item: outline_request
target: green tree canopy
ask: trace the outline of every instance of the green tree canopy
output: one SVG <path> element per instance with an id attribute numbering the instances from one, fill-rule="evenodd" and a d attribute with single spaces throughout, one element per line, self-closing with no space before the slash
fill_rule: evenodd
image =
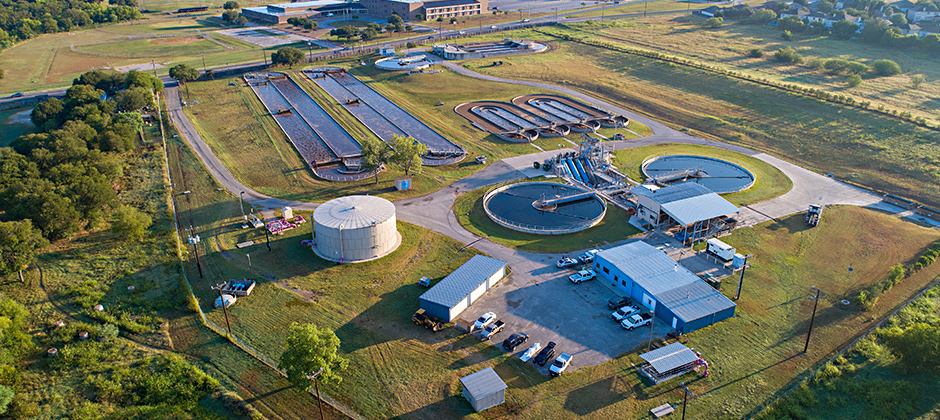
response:
<path id="1" fill-rule="evenodd" d="M 236 10 L 240 8 L 239 4 L 237 1 L 231 0 L 227 0 L 223 5 L 223 9 L 228 10 Z"/>
<path id="2" fill-rule="evenodd" d="M 419 171 L 422 165 L 422 156 L 428 153 L 427 148 L 424 144 L 418 142 L 412 137 L 406 137 L 395 134 L 389 142 L 389 146 L 393 149 L 393 153 L 391 154 L 390 161 L 400 166 L 405 170 L 407 176 L 411 170 Z"/>
<path id="3" fill-rule="evenodd" d="M 239 12 L 238 12 L 234 10 L 227 10 L 222 13 L 221 17 L 223 21 L 228 22 L 235 22 L 239 16 Z"/>
<path id="4" fill-rule="evenodd" d="M 925 369 L 932 369 L 940 372 L 940 366 L 937 362 L 940 358 L 940 327 L 922 322 L 918 322 L 905 329 L 893 328 L 881 333 L 894 353 L 900 356 L 901 362 L 909 372 L 915 372 Z"/>
<path id="5" fill-rule="evenodd" d="M 852 37 L 859 29 L 859 25 L 853 22 L 846 20 L 839 20 L 833 24 L 830 30 L 833 37 L 840 39 L 848 39 Z"/>
<path id="6" fill-rule="evenodd" d="M 198 70 L 189 66 L 185 64 L 177 64 L 169 69 L 169 76 L 177 81 L 182 84 L 195 80 L 199 78 L 199 74 Z"/>
<path id="7" fill-rule="evenodd" d="M 290 325 L 285 349 L 279 360 L 279 368 L 286 370 L 288 381 L 298 388 L 306 389 L 310 387 L 311 383 L 307 376 L 314 372 L 322 371 L 317 378 L 328 383 L 336 383 L 343 381 L 338 372 L 348 367 L 348 361 L 338 355 L 340 340 L 333 331 L 326 329 L 321 329 L 312 324 L 299 324 L 295 322 Z"/>
<path id="8" fill-rule="evenodd" d="M 287 65 L 292 68 L 292 66 L 301 62 L 304 60 L 304 55 L 302 51 L 293 47 L 282 47 L 272 54 L 271 59 L 273 65 Z"/>
<path id="9" fill-rule="evenodd" d="M 149 90 L 137 86 L 118 92 L 115 97 L 115 101 L 117 104 L 117 109 L 120 111 L 136 111 L 148 106 L 153 106 L 153 96 Z"/>
<path id="10" fill-rule="evenodd" d="M 37 249 L 48 246 L 48 241 L 44 238 L 39 230 L 33 228 L 32 222 L 28 219 L 18 221 L 0 222 L 0 277 L 4 277 L 24 269 L 34 261 Z"/>
<path id="11" fill-rule="evenodd" d="M 135 86 L 150 90 L 156 93 L 162 91 L 164 86 L 162 80 L 152 74 L 135 70 L 130 70 L 126 75 L 124 81 L 124 88 L 130 88 Z"/>
<path id="12" fill-rule="evenodd" d="M 362 169 L 368 172 L 374 172 L 375 176 L 375 183 L 378 184 L 378 174 L 384 164 L 389 161 L 390 154 L 387 145 L 384 143 L 373 139 L 368 136 L 359 141 L 362 153 L 361 162 Z"/>
<path id="13" fill-rule="evenodd" d="M 152 223 L 151 217 L 147 214 L 129 206 L 120 206 L 112 212 L 111 230 L 116 236 L 134 240 L 138 240 L 142 239 L 147 229 Z"/>

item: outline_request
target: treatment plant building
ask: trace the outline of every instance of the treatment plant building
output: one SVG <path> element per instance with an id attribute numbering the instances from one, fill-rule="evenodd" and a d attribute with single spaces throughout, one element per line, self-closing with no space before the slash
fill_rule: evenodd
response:
<path id="1" fill-rule="evenodd" d="M 498 282 L 506 275 L 506 262 L 482 255 L 477 254 L 419 297 L 419 305 L 427 314 L 441 319 L 447 322 L 453 321 L 458 315 Z"/>
<path id="2" fill-rule="evenodd" d="M 317 207 L 313 214 L 312 250 L 319 256 L 328 260 L 342 263 L 367 261 L 380 258 L 394 251 L 401 243 L 401 234 L 397 231 L 395 206 L 389 201 L 375 196 L 353 195 L 331 200 Z"/>
<path id="3" fill-rule="evenodd" d="M 630 296 L 652 311 L 655 316 L 668 323 L 676 330 L 682 333 L 688 333 L 734 316 L 736 306 L 732 301 L 660 250 L 642 241 L 638 241 L 602 251 L 597 254 L 595 261 L 595 271 L 604 279 Z"/>

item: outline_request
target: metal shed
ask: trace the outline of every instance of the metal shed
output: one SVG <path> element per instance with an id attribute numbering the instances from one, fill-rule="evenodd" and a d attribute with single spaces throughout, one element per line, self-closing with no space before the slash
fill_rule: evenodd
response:
<path id="1" fill-rule="evenodd" d="M 420 308 L 425 310 L 428 314 L 442 319 L 446 322 L 450 322 L 506 275 L 506 262 L 501 260 L 481 255 L 476 255 L 419 297 Z"/>
<path id="2" fill-rule="evenodd" d="M 647 362 L 640 367 L 640 371 L 651 379 L 657 384 L 680 376 L 692 370 L 697 366 L 704 363 L 697 354 L 681 343 L 676 342 L 666 346 L 641 354 L 640 357 Z"/>
<path id="3" fill-rule="evenodd" d="M 496 406 L 505 402 L 505 390 L 507 386 L 493 369 L 491 366 L 461 378 L 460 380 L 463 386 L 463 395 L 470 403 L 476 412 L 479 412 Z"/>

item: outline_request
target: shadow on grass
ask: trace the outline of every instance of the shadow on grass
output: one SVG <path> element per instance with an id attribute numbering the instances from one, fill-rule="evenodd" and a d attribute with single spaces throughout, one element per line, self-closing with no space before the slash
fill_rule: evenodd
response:
<path id="1" fill-rule="evenodd" d="M 615 390 L 616 377 L 611 376 L 600 380 L 569 392 L 564 403 L 564 408 L 573 413 L 579 416 L 586 416 L 596 411 L 623 400 L 626 396 Z"/>

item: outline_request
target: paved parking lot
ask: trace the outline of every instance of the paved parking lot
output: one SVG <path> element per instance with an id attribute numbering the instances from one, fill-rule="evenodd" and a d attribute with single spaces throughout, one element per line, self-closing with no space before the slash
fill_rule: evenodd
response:
<path id="1" fill-rule="evenodd" d="M 518 253 L 525 255 L 526 266 L 510 266 L 512 274 L 504 279 L 461 314 L 461 318 L 471 322 L 484 313 L 492 311 L 507 325 L 490 342 L 501 349 L 501 342 L 516 332 L 525 332 L 529 337 L 528 341 L 517 348 L 514 354 L 520 357 L 533 343 L 540 343 L 543 348 L 551 341 L 556 342 L 556 355 L 565 352 L 573 355 L 572 368 L 601 364 L 647 343 L 651 330 L 647 326 L 629 332 L 610 318 L 612 311 L 607 306 L 607 299 L 625 294 L 601 279 L 575 285 L 566 278 L 576 269 L 558 269 L 554 263 L 564 255 L 576 258 L 577 254 L 540 254 Z M 640 238 L 633 238 L 617 245 L 641 239 L 650 244 L 659 247 L 696 273 L 703 272 L 725 275 L 732 274 L 728 269 L 721 270 L 704 252 L 696 253 L 669 236 L 659 233 L 649 233 Z M 657 317 L 652 326 L 652 338 L 662 338 L 673 329 Z M 548 366 L 537 369 L 544 374 L 548 374 Z"/>

